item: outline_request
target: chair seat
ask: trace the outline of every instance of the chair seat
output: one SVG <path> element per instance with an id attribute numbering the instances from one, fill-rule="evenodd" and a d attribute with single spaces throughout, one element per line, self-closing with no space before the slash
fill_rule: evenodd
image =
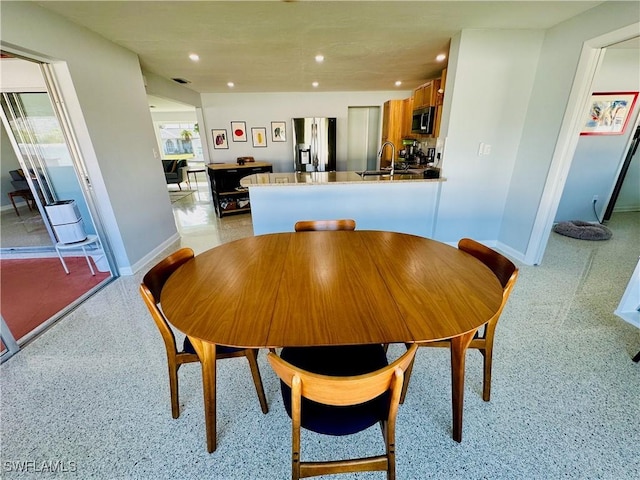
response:
<path id="1" fill-rule="evenodd" d="M 246 349 L 241 348 L 231 347 L 216 345 L 216 353 L 219 354 L 235 353 Z M 188 337 L 185 337 L 183 344 L 183 351 L 188 353 L 197 354 L 193 346 Z"/>
<path id="2" fill-rule="evenodd" d="M 282 359 L 302 369 L 315 373 L 333 376 L 353 376 L 372 372 L 388 365 L 385 351 L 381 344 L 369 345 L 319 347 L 284 347 L 280 355 Z M 388 392 L 370 401 L 358 405 L 339 407 L 325 405 L 303 398 L 302 405 L 301 423 L 304 428 L 322 434 L 338 436 L 357 433 L 387 418 L 390 398 Z M 283 401 L 287 413 L 291 418 L 291 390 L 285 383 L 281 382 Z"/>

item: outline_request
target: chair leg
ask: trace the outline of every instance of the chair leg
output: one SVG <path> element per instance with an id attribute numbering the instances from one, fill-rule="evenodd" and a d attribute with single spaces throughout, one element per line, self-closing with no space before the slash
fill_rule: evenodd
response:
<path id="1" fill-rule="evenodd" d="M 492 361 L 492 346 L 487 345 L 484 349 L 480 350 L 483 355 L 484 359 L 483 378 L 483 399 L 486 403 L 490 401 L 491 385 Z"/>
<path id="2" fill-rule="evenodd" d="M 415 356 L 411 361 L 404 374 L 404 380 L 399 403 L 402 404 L 404 403 L 412 371 L 415 359 Z M 410 344 L 406 344 L 407 350 L 410 346 Z"/>
<path id="3" fill-rule="evenodd" d="M 292 448 L 291 452 L 292 470 L 292 480 L 299 480 L 301 477 L 301 398 L 301 386 L 299 377 L 295 376 L 293 379 L 291 387 L 292 388 L 291 407 L 292 431 Z"/>
<path id="4" fill-rule="evenodd" d="M 180 411 L 179 410 L 179 398 L 178 375 L 178 365 L 170 362 L 168 368 L 170 388 L 171 403 L 172 417 L 175 419 L 179 418 Z"/>
<path id="5" fill-rule="evenodd" d="M 640 351 L 633 357 L 633 361 L 636 362 L 640 362 Z"/>
<path id="6" fill-rule="evenodd" d="M 388 421 L 380 421 L 382 431 L 386 446 L 387 466 L 386 473 L 387 471 L 387 480 L 395 480 L 396 476 L 395 455 L 395 436 L 391 434 L 390 426 Z"/>
<path id="7" fill-rule="evenodd" d="M 452 338 L 450 351 L 451 357 L 452 393 L 453 429 L 452 437 L 456 442 L 460 443 L 462 439 L 462 429 L 463 415 L 464 395 L 465 363 L 466 351 L 475 333 L 474 331 Z"/>
<path id="8" fill-rule="evenodd" d="M 12 204 L 15 212 L 17 216 L 20 216 L 20 214 L 17 208 L 15 203 L 14 196 L 10 193 L 9 192 L 9 197 Z"/>
<path id="9" fill-rule="evenodd" d="M 252 375 L 256 390 L 260 403 L 262 411 L 264 414 L 268 413 L 268 406 L 265 395 L 257 361 L 258 350 L 251 349 L 246 351 L 246 356 L 248 360 Z"/>
<path id="10" fill-rule="evenodd" d="M 61 253 L 59 249 L 56 244 L 56 251 L 64 269 L 66 274 L 68 275 L 69 274 L 69 270 L 68 269 Z"/>

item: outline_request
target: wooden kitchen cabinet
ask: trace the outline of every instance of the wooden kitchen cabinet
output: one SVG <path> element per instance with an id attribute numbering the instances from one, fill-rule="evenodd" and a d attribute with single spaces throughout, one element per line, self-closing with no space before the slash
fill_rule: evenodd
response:
<path id="1" fill-rule="evenodd" d="M 409 97 L 403 101 L 403 110 L 402 138 L 413 138 L 412 128 L 413 114 L 413 97 Z"/>
<path id="2" fill-rule="evenodd" d="M 434 84 L 434 80 L 430 80 L 422 85 L 418 87 L 414 90 L 413 101 L 413 108 L 416 109 L 427 107 L 435 105 L 435 98 L 434 93 L 436 90 Z"/>
<path id="3" fill-rule="evenodd" d="M 428 81 L 414 90 L 413 101 L 413 108 L 416 109 L 432 106 L 442 105 L 443 100 L 443 96 L 446 80 L 446 73 L 447 69 L 445 68 L 442 72 L 440 77 Z"/>
<path id="4" fill-rule="evenodd" d="M 446 78 L 447 70 L 446 68 L 442 71 L 440 79 L 438 79 L 438 87 L 436 91 L 436 115 L 434 128 L 434 132 L 433 136 L 437 139 L 440 135 L 440 131 L 442 114 L 443 106 L 444 94 L 446 83 Z"/>
<path id="5" fill-rule="evenodd" d="M 240 186 L 240 180 L 246 176 L 258 173 L 272 173 L 272 165 L 265 162 L 249 162 L 244 165 L 238 165 L 233 163 L 219 164 L 209 164 L 207 169 L 210 180 L 213 204 L 216 212 L 219 217 L 230 214 L 246 212 L 250 211 L 249 193 L 247 189 Z"/>
<path id="6" fill-rule="evenodd" d="M 402 148 L 402 140 L 404 133 L 403 128 L 406 124 L 405 111 L 405 100 L 389 100 L 383 104 L 383 112 L 382 131 L 381 144 L 387 141 L 392 142 L 396 149 L 396 161 L 397 159 L 399 150 Z M 385 147 L 383 154 L 380 161 L 380 168 L 390 166 L 391 158 L 391 148 Z"/>

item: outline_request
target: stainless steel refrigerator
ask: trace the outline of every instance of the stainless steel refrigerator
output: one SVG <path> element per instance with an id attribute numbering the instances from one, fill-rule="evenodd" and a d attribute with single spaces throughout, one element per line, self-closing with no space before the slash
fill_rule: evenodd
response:
<path id="1" fill-rule="evenodd" d="M 292 122 L 294 157 L 294 167 L 295 171 L 305 172 L 310 171 L 336 171 L 336 118 L 315 118 L 293 118 Z"/>

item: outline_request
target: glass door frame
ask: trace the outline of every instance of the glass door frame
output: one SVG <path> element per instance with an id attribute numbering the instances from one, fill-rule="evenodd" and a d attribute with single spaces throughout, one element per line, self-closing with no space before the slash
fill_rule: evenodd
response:
<path id="1" fill-rule="evenodd" d="M 119 277 L 119 273 L 114 255 L 99 212 L 96 207 L 97 201 L 79 145 L 76 135 L 72 127 L 71 117 L 62 98 L 55 74 L 55 66 L 42 60 L 30 58 L 11 52 L 13 57 L 38 64 L 45 84 L 43 89 L 22 91 L 11 89 L 0 92 L 3 96 L 7 93 L 42 93 L 47 95 L 54 115 L 61 130 L 81 195 L 89 214 L 89 219 L 98 237 L 110 276 L 91 289 L 26 335 L 18 344 L 1 315 L 0 336 L 5 348 L 0 357 L 0 363 L 4 363 L 28 343 L 97 291 Z M 6 114 L 2 111 L 0 116 L 20 166 L 27 172 L 31 165 L 25 161 Z M 52 246 L 36 247 L 41 250 L 55 251 L 56 237 L 49 221 L 41 198 L 36 194 L 34 198 L 53 242 Z M 46 164 L 42 164 L 45 182 L 42 186 L 48 197 L 45 201 L 57 200 L 54 188 L 50 188 L 51 180 L 47 175 Z M 27 173 L 26 179 L 32 192 L 37 192 L 34 182 Z M 36 169 L 37 178 L 41 176 Z M 10 50 L 2 49 L 8 53 Z"/>

